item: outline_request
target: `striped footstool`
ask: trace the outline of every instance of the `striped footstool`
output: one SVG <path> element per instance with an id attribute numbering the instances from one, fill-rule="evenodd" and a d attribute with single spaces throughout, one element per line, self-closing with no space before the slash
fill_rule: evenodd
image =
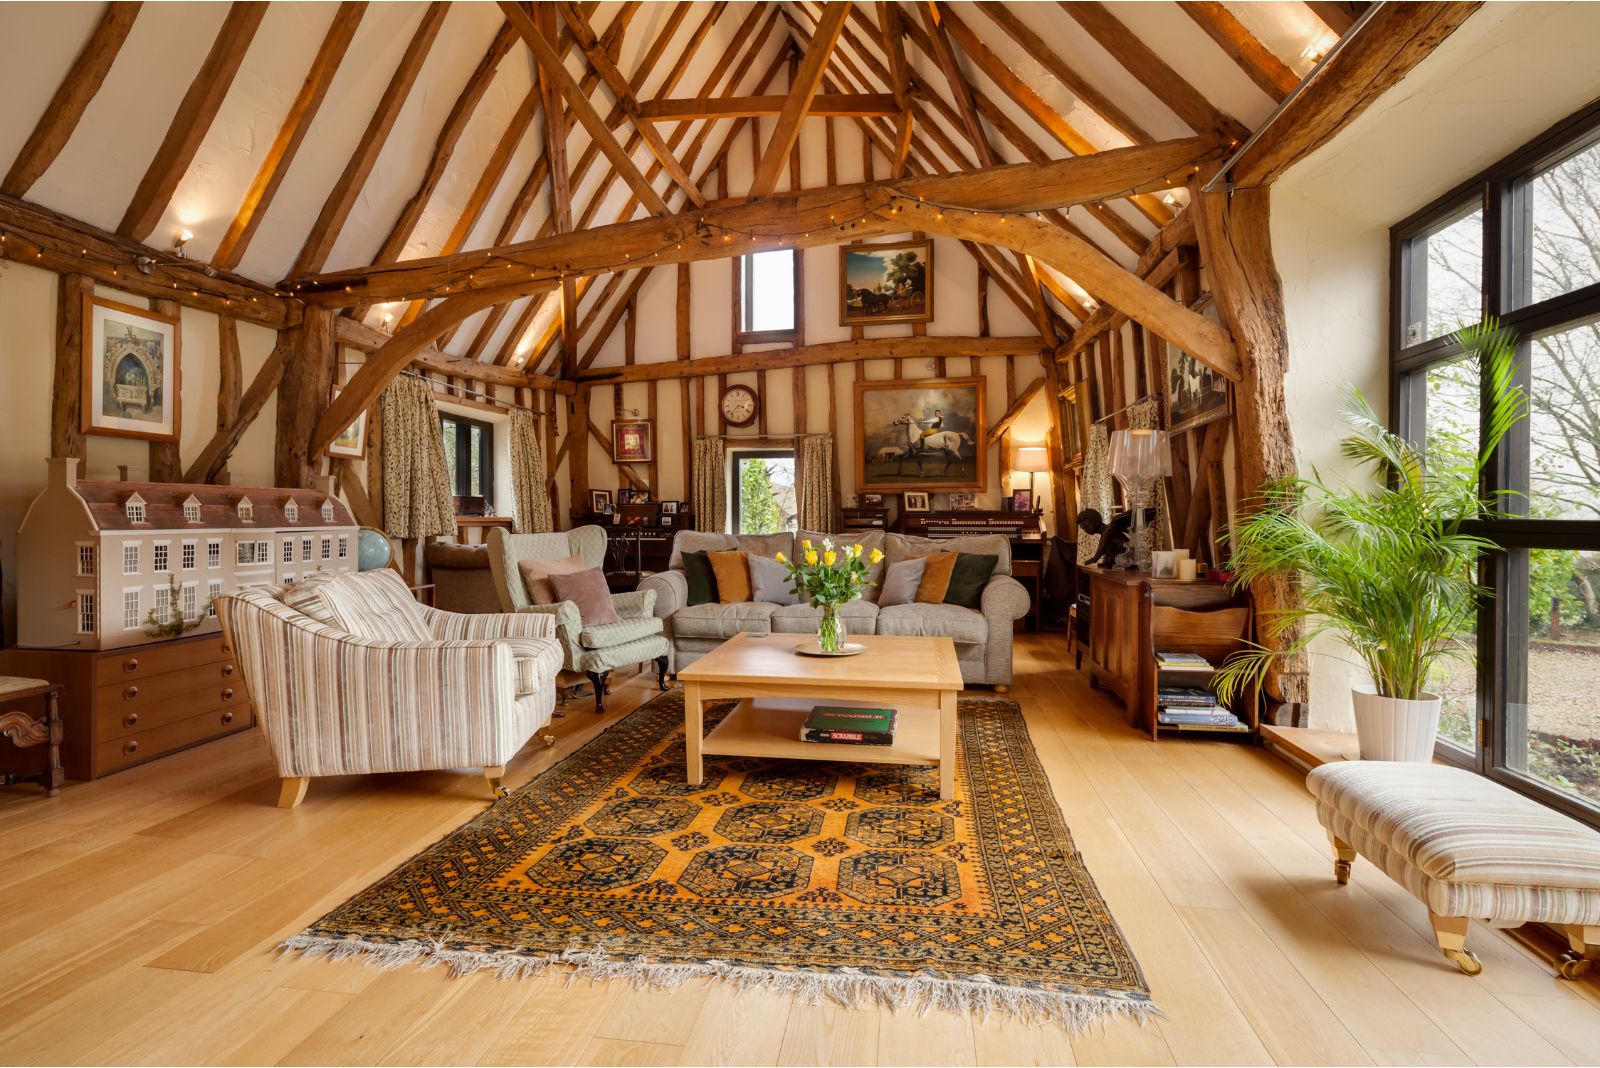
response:
<path id="1" fill-rule="evenodd" d="M 1482 964 L 1464 945 L 1470 918 L 1502 926 L 1539 922 L 1565 927 L 1572 949 L 1560 957 L 1559 974 L 1570 979 L 1582 975 L 1600 955 L 1600 834 L 1572 819 L 1472 772 L 1450 766 L 1378 761 L 1353 761 L 1326 764 L 1311 771 L 1306 783 L 1316 799 L 1318 817 L 1333 843 L 1337 882 L 1347 883 L 1357 853 L 1375 864 L 1426 904 L 1440 950 L 1469 976 L 1482 972 Z"/>

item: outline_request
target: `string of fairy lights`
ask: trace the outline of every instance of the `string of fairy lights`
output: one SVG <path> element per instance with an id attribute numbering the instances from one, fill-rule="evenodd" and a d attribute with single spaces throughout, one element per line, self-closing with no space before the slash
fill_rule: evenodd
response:
<path id="1" fill-rule="evenodd" d="M 530 246 L 520 253 L 485 250 L 481 261 L 463 262 L 446 272 L 441 284 L 425 295 L 360 296 L 365 304 L 453 295 L 479 290 L 515 287 L 516 281 L 502 275 L 526 270 L 528 279 L 558 283 L 576 275 L 611 274 L 653 265 L 692 242 L 734 244 L 775 242 L 780 249 L 793 241 L 808 242 L 819 229 L 844 236 L 867 221 L 906 213 L 907 208 L 934 212 L 933 221 L 943 221 L 947 212 L 965 217 L 992 217 L 1002 225 L 1014 220 L 1044 220 L 1045 210 L 983 209 L 889 189 L 882 199 L 868 195 L 869 204 L 843 218 L 830 210 L 827 224 L 801 229 L 745 228 L 697 215 L 694 223 L 655 247 L 604 262 L 552 264 L 533 260 L 538 250 Z M 197 279 L 158 279 L 155 270 L 189 270 L 209 279 L 221 276 L 214 267 L 179 255 L 167 256 L 148 250 L 125 264 L 111 263 L 110 272 L 115 279 L 130 269 L 146 276 L 146 283 L 173 289 L 175 296 L 209 297 L 227 306 L 236 301 L 260 302 L 260 295 L 240 293 L 246 282 L 233 289 L 210 288 Z M 307 295 L 343 292 L 355 294 L 358 284 L 364 292 L 387 276 L 416 272 L 418 261 L 373 266 L 358 273 L 343 272 L 326 280 L 299 280 L 271 287 L 272 296 L 305 304 Z M 0 232 L 0 259 L 19 261 L 72 254 L 59 248 L 60 242 L 12 223 Z M 1208 152 L 1164 175 L 1162 186 L 1147 180 L 1099 199 L 1120 199 L 1175 185 L 1174 176 L 1197 173 Z M 807 214 L 819 213 L 832 205 L 860 202 L 860 192 L 809 205 Z M 86 262 L 104 262 L 108 256 L 91 257 L 89 247 L 81 247 L 78 256 Z M 478 284 L 480 271 L 492 275 L 490 282 Z"/>

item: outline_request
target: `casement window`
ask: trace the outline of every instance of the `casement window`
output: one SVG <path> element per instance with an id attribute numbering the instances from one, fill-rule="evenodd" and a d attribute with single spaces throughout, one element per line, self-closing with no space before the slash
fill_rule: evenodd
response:
<path id="1" fill-rule="evenodd" d="M 123 575 L 135 575 L 140 573 L 141 565 L 141 545 L 137 542 L 125 542 L 122 547 L 123 561 Z"/>
<path id="2" fill-rule="evenodd" d="M 739 257 L 734 262 L 734 281 L 739 318 L 737 340 L 742 343 L 797 341 L 802 305 L 802 284 L 800 258 L 794 249 L 780 248 Z"/>
<path id="3" fill-rule="evenodd" d="M 727 498 L 732 504 L 733 532 L 740 534 L 768 534 L 796 530 L 797 519 L 795 453 L 791 450 L 762 449 L 730 451 Z"/>
<path id="4" fill-rule="evenodd" d="M 487 501 L 493 494 L 495 465 L 494 424 L 449 413 L 441 413 L 440 420 L 444 457 L 448 477 L 459 511 L 463 506 L 463 499 L 475 499 L 473 503 Z"/>
<path id="5" fill-rule="evenodd" d="M 143 619 L 143 615 L 141 603 L 141 589 L 124 589 L 123 594 L 123 630 L 135 630 L 141 627 Z"/>
<path id="6" fill-rule="evenodd" d="M 78 543 L 76 561 L 77 568 L 76 573 L 78 577 L 93 577 L 97 570 L 97 547 L 92 543 Z"/>
<path id="7" fill-rule="evenodd" d="M 1434 685 L 1445 701 L 1438 754 L 1600 825 L 1600 706 L 1592 697 L 1600 687 L 1600 412 L 1594 401 L 1600 396 L 1600 105 L 1590 105 L 1392 230 L 1391 418 L 1400 431 L 1421 446 L 1430 466 L 1461 464 L 1478 451 L 1487 372 L 1449 339 L 1453 330 L 1493 314 L 1518 337 L 1517 379 L 1528 399 L 1528 415 L 1501 444 L 1480 488 L 1503 514 L 1472 529 L 1499 547 L 1483 560 L 1479 581 L 1491 592 L 1480 609 L 1471 657 L 1450 664 Z"/>
<path id="8" fill-rule="evenodd" d="M 153 570 L 157 573 L 170 573 L 170 544 L 165 542 L 158 542 L 153 545 Z"/>
<path id="9" fill-rule="evenodd" d="M 95 595 L 93 591 L 77 591 L 76 600 L 77 634 L 94 634 L 96 629 L 96 612 Z"/>
<path id="10" fill-rule="evenodd" d="M 196 569 L 197 554 L 196 542 L 190 541 L 181 543 L 180 560 L 181 570 L 188 571 Z"/>

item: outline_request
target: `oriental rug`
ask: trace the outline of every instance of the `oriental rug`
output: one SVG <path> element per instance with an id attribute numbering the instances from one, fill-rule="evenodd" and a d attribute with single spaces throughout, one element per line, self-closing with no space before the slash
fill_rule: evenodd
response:
<path id="1" fill-rule="evenodd" d="M 492 968 L 509 977 L 565 964 L 581 975 L 664 987 L 706 976 L 843 1004 L 1001 1012 L 1076 1027 L 1117 1015 L 1144 1017 L 1154 1011 L 1143 975 L 1072 842 L 1015 701 L 964 697 L 959 704 L 959 767 L 955 799 L 939 800 L 936 768 L 707 756 L 704 784 L 686 784 L 681 690 L 654 699 L 516 792 L 326 915 L 283 947 L 311 955 L 359 957 L 381 967 L 446 965 L 460 973 Z"/>

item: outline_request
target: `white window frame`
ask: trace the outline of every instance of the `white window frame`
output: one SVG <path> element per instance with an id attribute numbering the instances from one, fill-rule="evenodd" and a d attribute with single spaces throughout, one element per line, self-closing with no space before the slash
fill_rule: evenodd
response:
<path id="1" fill-rule="evenodd" d="M 197 569 L 197 543 L 191 539 L 181 542 L 180 551 L 180 571 L 192 571 Z"/>
<path id="2" fill-rule="evenodd" d="M 254 564 L 255 547 L 253 541 L 245 540 L 239 540 L 236 544 L 236 567 L 250 566 Z"/>
<path id="3" fill-rule="evenodd" d="M 96 542 L 76 542 L 76 577 L 95 577 L 97 570 L 98 556 Z"/>
<path id="4" fill-rule="evenodd" d="M 255 542 L 255 556 L 254 563 L 261 565 L 271 564 L 271 545 L 269 541 L 263 540 L 259 540 Z"/>
<path id="5" fill-rule="evenodd" d="M 286 521 L 292 524 L 299 523 L 299 507 L 296 501 L 290 499 L 284 506 L 284 516 Z"/>
<path id="6" fill-rule="evenodd" d="M 212 619 L 216 618 L 217 614 L 215 599 L 222 594 L 222 580 L 213 579 L 208 581 L 207 589 L 208 593 L 207 617 Z"/>
<path id="7" fill-rule="evenodd" d="M 295 561 L 295 540 L 292 536 L 284 539 L 282 546 L 281 563 L 287 565 L 292 565 Z"/>
<path id="8" fill-rule="evenodd" d="M 338 538 L 338 558 L 342 560 L 349 557 L 349 535 L 340 535 Z"/>
<path id="9" fill-rule="evenodd" d="M 321 538 L 320 551 L 320 559 L 324 561 L 332 560 L 332 540 L 330 536 L 324 536 Z"/>
<path id="10" fill-rule="evenodd" d="M 172 569 L 170 555 L 171 542 L 165 541 L 159 541 L 152 544 L 153 554 L 153 573 L 160 574 L 170 574 Z"/>
<path id="11" fill-rule="evenodd" d="M 97 621 L 95 595 L 94 590 L 77 590 L 75 602 L 76 634 L 95 634 Z"/>
<path id="12" fill-rule="evenodd" d="M 185 522 L 193 524 L 201 522 L 201 507 L 198 500 L 186 500 L 183 504 L 183 513 Z"/>
<path id="13" fill-rule="evenodd" d="M 198 616 L 198 581 L 190 581 L 182 584 L 181 603 L 184 616 L 186 620 L 192 620 Z"/>
<path id="14" fill-rule="evenodd" d="M 313 558 L 313 540 L 310 536 L 301 538 L 301 562 L 311 562 Z"/>
<path id="15" fill-rule="evenodd" d="M 122 589 L 123 597 L 123 630 L 137 630 L 142 626 L 144 615 L 142 601 L 142 587 L 126 587 Z"/>
<path id="16" fill-rule="evenodd" d="M 170 586 L 157 586 L 152 588 L 154 596 L 153 610 L 158 624 L 165 625 L 171 621 L 172 598 Z"/>
<path id="17" fill-rule="evenodd" d="M 222 543 L 221 539 L 207 539 L 207 570 L 221 569 L 221 549 Z"/>
<path id="18" fill-rule="evenodd" d="M 126 541 L 122 543 L 123 557 L 123 575 L 137 575 L 141 573 L 142 565 L 142 542 L 136 541 Z M 129 568 L 130 558 L 129 550 L 132 550 L 131 561 L 133 566 Z"/>
<path id="19" fill-rule="evenodd" d="M 146 503 L 140 498 L 131 498 L 124 504 L 125 515 L 131 523 L 142 524 L 146 522 Z"/>
<path id="20" fill-rule="evenodd" d="M 321 505 L 320 512 L 322 520 L 327 523 L 331 523 L 335 521 L 335 517 L 333 505 L 331 501 L 326 501 Z"/>

